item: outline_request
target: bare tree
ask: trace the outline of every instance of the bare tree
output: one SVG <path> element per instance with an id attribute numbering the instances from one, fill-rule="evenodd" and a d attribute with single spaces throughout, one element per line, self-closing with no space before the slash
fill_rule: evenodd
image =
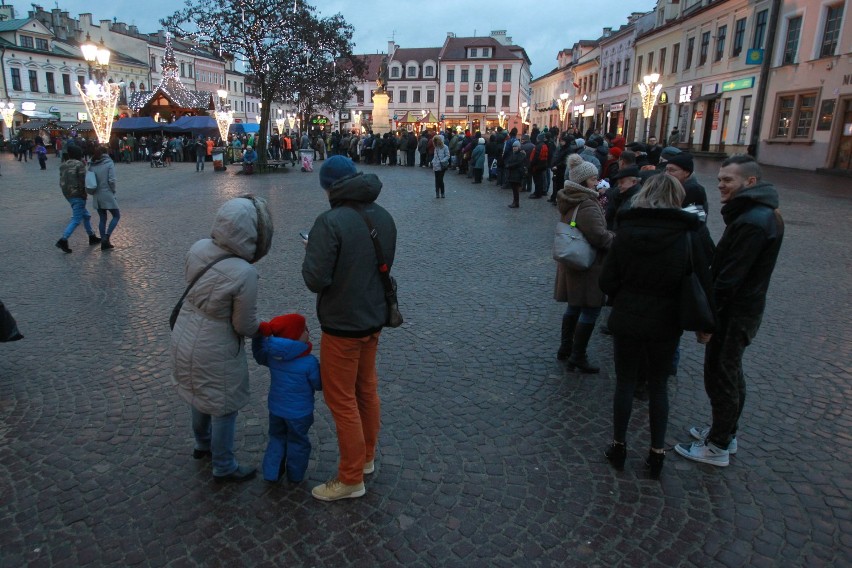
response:
<path id="1" fill-rule="evenodd" d="M 203 0 L 186 0 L 186 7 L 161 21 L 162 25 L 177 36 L 189 38 L 201 44 L 210 45 L 224 53 L 241 55 L 250 67 L 246 72 L 254 77 L 260 90 L 261 106 L 260 131 L 257 144 L 260 161 L 266 162 L 267 134 L 273 100 L 309 100 L 321 104 L 340 105 L 344 95 L 348 98 L 353 83 L 364 68 L 352 54 L 352 28 L 339 13 L 329 18 L 319 18 L 314 7 L 302 1 L 280 0 L 224 0 L 216 5 Z M 336 73 L 336 67 L 346 67 L 346 72 Z M 326 73 L 330 61 L 332 74 Z M 338 59 L 348 63 L 337 65 Z"/>

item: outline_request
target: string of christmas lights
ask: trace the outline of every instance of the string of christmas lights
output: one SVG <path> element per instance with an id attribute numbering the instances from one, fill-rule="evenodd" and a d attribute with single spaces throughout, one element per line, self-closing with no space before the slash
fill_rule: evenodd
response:
<path id="1" fill-rule="evenodd" d="M 118 100 L 120 96 L 120 85 L 110 83 L 100 84 L 90 80 L 83 88 L 75 83 L 89 115 L 99 143 L 106 145 L 109 141 Z"/>

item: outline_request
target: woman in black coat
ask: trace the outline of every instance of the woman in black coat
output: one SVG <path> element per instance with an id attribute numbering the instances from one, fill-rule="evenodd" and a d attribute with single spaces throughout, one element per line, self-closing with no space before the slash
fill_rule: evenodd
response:
<path id="1" fill-rule="evenodd" d="M 702 224 L 698 216 L 680 209 L 685 191 L 679 181 L 668 174 L 659 174 L 649 179 L 633 199 L 632 208 L 618 213 L 618 229 L 600 278 L 600 288 L 614 300 L 608 325 L 613 334 L 615 368 L 617 380 L 613 403 L 613 441 L 606 451 L 606 457 L 617 470 L 623 469 L 626 456 L 626 432 L 631 413 L 634 390 L 641 370 L 648 382 L 651 443 L 648 462 L 652 479 L 659 478 L 665 456 L 664 447 L 668 416 L 667 379 L 673 357 L 683 331 L 679 319 L 681 286 L 683 278 L 689 271 L 689 247 L 691 242 L 692 264 L 706 291 L 710 289 L 709 263 L 705 251 L 712 248 L 709 233 L 701 230 Z"/>
<path id="2" fill-rule="evenodd" d="M 516 140 L 513 143 L 509 157 L 505 162 L 504 167 L 506 171 L 506 178 L 508 183 L 511 187 L 513 194 L 513 202 L 507 207 L 514 208 L 519 208 L 519 197 L 520 187 L 524 180 L 526 175 L 525 171 L 527 162 L 527 157 L 525 152 L 521 148 L 520 142 Z"/>

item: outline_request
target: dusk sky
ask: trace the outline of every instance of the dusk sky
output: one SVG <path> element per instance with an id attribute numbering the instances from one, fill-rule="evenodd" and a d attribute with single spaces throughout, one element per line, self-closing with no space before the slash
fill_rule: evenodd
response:
<path id="1" fill-rule="evenodd" d="M 505 30 L 514 43 L 525 48 L 532 62 L 532 74 L 535 79 L 556 67 L 556 53 L 581 39 L 597 39 L 605 26 L 616 29 L 625 23 L 630 12 L 644 12 L 654 8 L 655 0 L 575 0 L 526 2 L 501 0 L 473 1 L 443 0 L 329 0 L 312 2 L 324 16 L 340 12 L 353 27 L 357 53 L 386 52 L 389 39 L 393 39 L 402 47 L 441 47 L 448 31 L 459 36 L 488 35 L 491 30 Z M 136 4 L 127 1 L 101 0 L 59 0 L 58 6 L 76 17 L 79 13 L 91 12 L 95 20 L 116 18 L 120 21 L 138 26 L 141 32 L 152 32 L 159 28 L 159 19 L 169 15 L 184 5 L 180 0 L 149 0 Z M 15 6 L 18 17 L 24 17 L 31 8 L 30 2 L 10 2 Z M 143 7 L 143 13 L 134 13 L 129 8 L 134 5 Z M 56 7 L 56 2 L 41 4 L 47 10 Z"/>

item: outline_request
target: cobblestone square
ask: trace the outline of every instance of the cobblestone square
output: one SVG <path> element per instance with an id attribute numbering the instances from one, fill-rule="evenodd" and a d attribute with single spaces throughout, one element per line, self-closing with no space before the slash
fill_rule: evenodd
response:
<path id="1" fill-rule="evenodd" d="M 71 212 L 58 187 L 58 159 L 49 158 L 47 172 L 0 153 L 0 297 L 16 317 L 25 340 L 0 347 L 0 566 L 603 566 L 852 566 L 852 343 L 849 284 L 852 265 L 849 180 L 765 167 L 764 178 L 777 185 L 787 229 L 762 326 L 744 361 L 749 391 L 739 437 L 739 450 L 730 467 L 718 469 L 685 461 L 670 450 L 660 482 L 647 480 L 642 469 L 648 441 L 646 403 L 635 404 L 624 473 L 613 471 L 602 454 L 611 437 L 613 373 L 611 339 L 596 332 L 589 351 L 603 366 L 600 376 L 569 373 L 555 357 L 563 306 L 552 300 L 555 269 L 550 250 L 557 210 L 544 200 L 521 199 L 520 210 L 507 209 L 511 192 L 448 172 L 446 200 L 434 199 L 432 171 L 422 168 L 363 166 L 385 182 L 379 202 L 394 215 L 400 233 L 395 267 L 405 325 L 382 333 L 378 360 L 383 417 L 375 474 L 367 478 L 366 497 L 334 503 L 316 502 L 309 489 L 336 473 L 337 447 L 331 415 L 318 395 L 308 479 L 296 487 L 257 480 L 237 486 L 214 486 L 208 462 L 193 460 L 188 410 L 170 384 L 168 315 L 183 290 L 183 257 L 193 241 L 208 236 L 214 213 L 224 200 L 249 192 L 268 198 L 276 226 L 272 252 L 260 262 L 259 314 L 264 318 L 298 310 L 318 331 L 313 300 L 300 275 L 303 247 L 299 235 L 328 204 L 315 171 L 249 176 L 196 170 L 192 162 L 154 170 L 145 163 L 116 165 L 121 218 L 110 253 L 87 245 L 82 227 L 70 238 L 71 255 L 54 248 Z M 669 446 L 689 439 L 688 427 L 709 421 L 710 407 L 702 385 L 702 348 L 685 333 L 679 375 L 670 384 Z M 268 371 L 251 361 L 252 401 L 238 416 L 236 449 L 239 461 L 259 465 L 266 445 Z M 710 198 L 709 227 L 717 240 L 723 229 L 715 180 L 719 162 L 698 160 L 697 173 Z"/>

